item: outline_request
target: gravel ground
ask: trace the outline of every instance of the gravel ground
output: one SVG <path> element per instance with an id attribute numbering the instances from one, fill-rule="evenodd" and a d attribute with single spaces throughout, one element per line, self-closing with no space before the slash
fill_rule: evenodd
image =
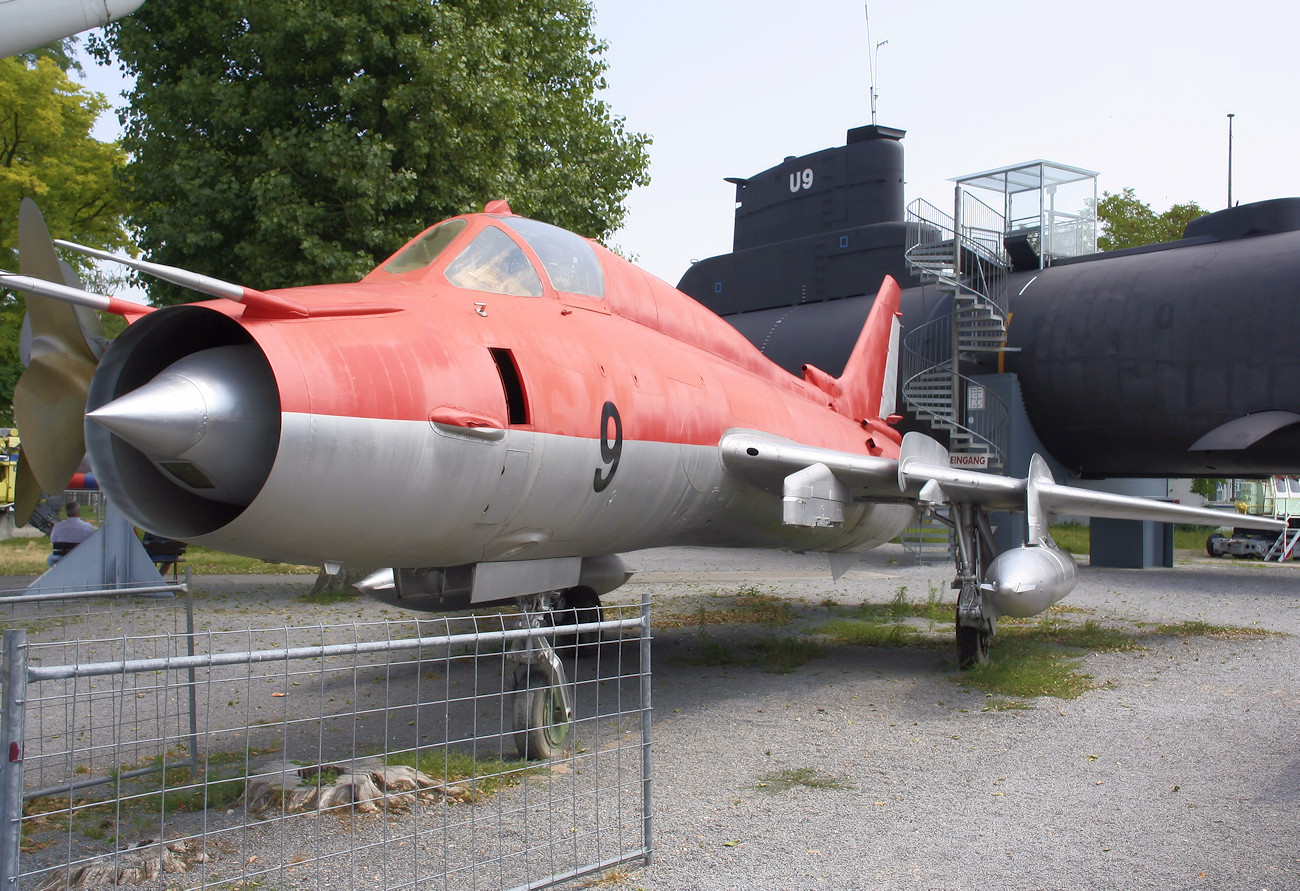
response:
<path id="1" fill-rule="evenodd" d="M 638 574 L 610 600 L 635 603 L 650 585 L 653 618 L 679 618 L 654 632 L 654 857 L 651 866 L 629 868 L 619 884 L 646 889 L 892 889 L 1038 888 L 1300 889 L 1300 843 L 1295 832 L 1300 766 L 1296 756 L 1300 617 L 1300 567 L 1182 558 L 1176 568 L 1135 571 L 1083 567 L 1067 616 L 1119 625 L 1196 620 L 1276 632 L 1242 639 L 1152 637 L 1144 650 L 1088 655 L 1082 665 L 1099 686 L 1075 700 L 1037 699 L 1021 709 L 989 711 L 987 695 L 958 686 L 953 649 L 840 647 L 786 675 L 740 665 L 700 666 L 698 656 L 706 641 L 738 649 L 777 635 L 793 635 L 829 614 L 827 604 L 887 603 L 903 585 L 914 602 L 936 591 L 948 600 L 949 565 L 904 566 L 902 549 L 889 546 L 867 554 L 854 571 L 832 583 L 823 556 L 691 549 L 649 551 L 627 557 Z M 198 597 L 222 623 L 339 620 L 366 619 L 380 608 L 366 602 L 314 608 L 291 599 L 311 578 L 197 578 Z M 690 618 L 739 591 L 773 594 L 797 606 L 794 626 L 703 626 Z M 779 776 L 815 776 L 827 782 L 781 787 Z"/>
<path id="2" fill-rule="evenodd" d="M 628 880 L 645 889 L 830 888 L 949 889 L 1300 888 L 1298 717 L 1300 622 L 1300 567 L 1184 559 L 1174 569 L 1118 570 L 1085 567 L 1067 605 L 1089 618 L 1119 624 L 1196 620 L 1282 632 L 1253 639 L 1154 638 L 1146 650 L 1087 656 L 1083 667 L 1100 685 L 1076 700 L 1039 699 L 1023 710 L 985 710 L 986 695 L 958 687 L 951 650 L 844 647 L 785 676 L 748 668 L 700 668 L 680 663 L 698 628 L 656 632 L 654 752 L 656 857 Z M 901 552 L 886 548 L 869 554 L 857 570 L 831 584 L 821 558 L 729 552 L 651 552 L 631 559 L 643 571 L 631 586 L 654 584 L 654 603 L 662 609 L 685 590 L 726 589 L 740 583 L 816 601 L 888 601 L 901 584 L 922 601 L 931 585 L 946 590 L 951 568 L 900 566 Z M 839 778 L 844 789 L 759 786 L 764 776 L 803 768 Z"/>

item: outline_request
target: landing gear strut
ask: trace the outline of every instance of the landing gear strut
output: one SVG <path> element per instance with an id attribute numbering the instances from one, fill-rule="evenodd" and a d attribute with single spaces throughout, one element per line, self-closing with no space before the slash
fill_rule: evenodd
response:
<path id="1" fill-rule="evenodd" d="M 511 677 L 513 734 L 516 750 L 520 758 L 533 760 L 550 758 L 562 750 L 571 733 L 573 718 L 573 709 L 566 675 L 562 663 L 551 642 L 544 634 L 522 640 L 514 646 L 508 658 L 518 663 Z M 549 616 L 556 606 L 556 593 L 544 593 L 519 599 L 522 626 L 526 628 L 539 629 L 550 625 Z"/>
<path id="2" fill-rule="evenodd" d="M 950 505 L 951 518 L 935 517 L 950 527 L 953 533 L 953 554 L 957 571 L 951 586 L 959 592 L 956 614 L 956 635 L 959 668 L 963 670 L 987 663 L 994 627 L 994 617 L 986 610 L 980 583 L 993 556 L 992 533 L 985 511 L 974 504 L 959 503 Z"/>

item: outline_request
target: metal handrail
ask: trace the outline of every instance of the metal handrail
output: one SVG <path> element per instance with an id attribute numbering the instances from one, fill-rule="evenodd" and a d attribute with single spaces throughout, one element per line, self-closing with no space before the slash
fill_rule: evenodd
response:
<path id="1" fill-rule="evenodd" d="M 964 299 L 993 306 L 1004 316 L 1007 310 L 1005 287 L 1009 264 L 1003 242 L 1002 215 L 973 196 L 966 196 L 964 206 L 974 205 L 975 216 L 982 218 L 977 225 L 955 226 L 952 216 L 923 199 L 916 199 L 907 207 L 908 247 L 905 252 L 906 259 L 955 291 Z M 955 265 L 953 247 L 955 230 L 957 244 L 970 262 L 962 262 L 961 269 L 970 279 L 959 279 L 953 272 Z M 943 254 L 954 261 L 940 268 L 927 263 L 922 258 L 933 259 L 940 255 L 934 249 L 944 247 Z"/>
<path id="2" fill-rule="evenodd" d="M 951 414 L 946 415 L 922 405 L 916 395 L 916 384 L 927 376 L 952 375 L 952 362 L 949 354 L 951 339 L 951 316 L 943 316 L 911 330 L 903 340 L 900 358 L 900 374 L 903 380 L 902 391 L 905 401 L 918 419 L 968 435 L 974 440 L 985 444 L 1000 463 L 1005 465 L 1006 455 L 1005 444 L 1010 413 L 1004 400 L 985 388 L 986 407 L 976 416 L 966 417 L 966 423 L 961 423 L 957 404 L 952 406 Z M 963 395 L 970 386 L 983 386 L 971 378 L 958 373 Z"/>

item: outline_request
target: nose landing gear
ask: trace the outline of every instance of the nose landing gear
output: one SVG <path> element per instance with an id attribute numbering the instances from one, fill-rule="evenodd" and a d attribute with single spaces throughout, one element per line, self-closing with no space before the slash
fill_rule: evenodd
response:
<path id="1" fill-rule="evenodd" d="M 561 753 L 571 734 L 574 714 L 567 677 L 561 660 L 547 634 L 539 633 L 516 643 L 507 658 L 518 663 L 511 677 L 513 737 L 516 750 L 520 758 L 527 760 L 547 759 Z M 521 627 L 537 630 L 552 626 L 549 616 L 556 609 L 558 594 L 549 592 L 519 599 Z"/>

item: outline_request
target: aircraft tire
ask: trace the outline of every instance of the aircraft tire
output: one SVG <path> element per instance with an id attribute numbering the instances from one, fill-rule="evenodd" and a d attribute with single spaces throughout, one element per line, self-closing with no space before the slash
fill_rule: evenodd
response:
<path id="1" fill-rule="evenodd" d="M 512 680 L 513 696 L 513 733 L 516 750 L 520 758 L 526 760 L 540 760 L 549 758 L 561 751 L 571 732 L 571 723 L 565 719 L 562 698 L 549 667 L 541 664 L 522 664 L 517 667 Z"/>
<path id="2" fill-rule="evenodd" d="M 982 629 L 958 625 L 956 631 L 959 669 L 966 670 L 988 663 L 991 635 L 986 631 Z"/>
<path id="3" fill-rule="evenodd" d="M 601 621 L 603 616 L 599 597 L 591 587 L 579 586 L 564 590 L 562 606 L 546 615 L 552 625 L 572 624 Z M 556 649 L 563 657 L 572 654 L 583 657 L 595 655 L 600 643 L 600 631 L 590 631 L 572 635 L 557 636 L 554 643 Z"/>

